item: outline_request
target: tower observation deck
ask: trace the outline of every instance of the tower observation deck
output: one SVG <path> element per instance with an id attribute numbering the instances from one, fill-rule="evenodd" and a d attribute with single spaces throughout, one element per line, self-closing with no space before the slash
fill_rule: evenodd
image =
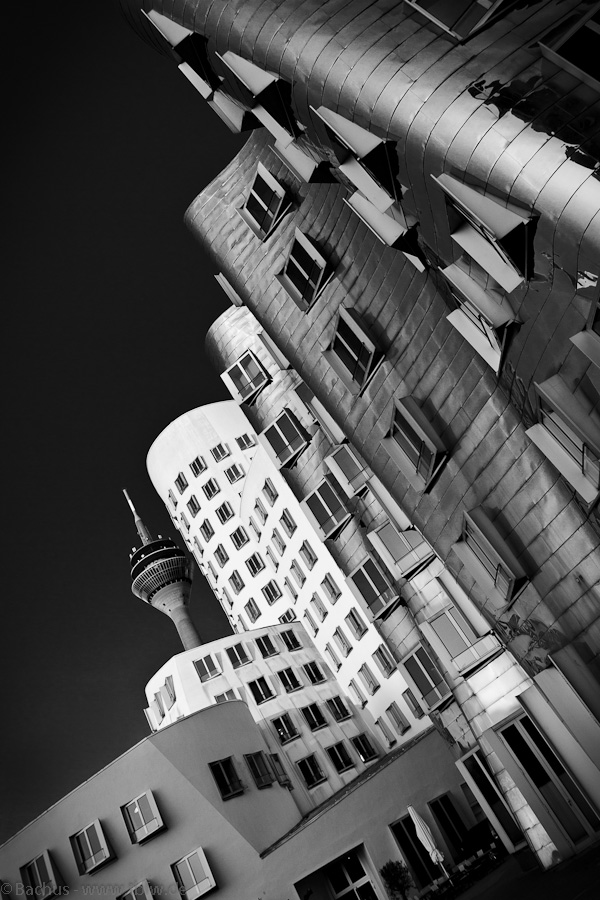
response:
<path id="1" fill-rule="evenodd" d="M 134 595 L 170 617 L 175 625 L 185 650 L 200 646 L 202 642 L 190 617 L 188 607 L 192 581 L 192 563 L 172 540 L 160 537 L 155 540 L 138 515 L 128 494 L 124 491 L 125 496 L 130 507 L 142 545 L 130 553 L 132 589 Z"/>

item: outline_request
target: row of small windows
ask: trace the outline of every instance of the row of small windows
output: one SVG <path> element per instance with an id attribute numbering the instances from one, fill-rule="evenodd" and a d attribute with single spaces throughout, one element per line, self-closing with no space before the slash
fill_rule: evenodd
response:
<path id="1" fill-rule="evenodd" d="M 263 658 L 268 658 L 278 654 L 280 651 L 277 640 L 282 640 L 284 650 L 293 651 L 303 648 L 301 643 L 294 630 L 285 630 L 278 634 L 277 639 L 269 635 L 264 635 L 256 638 L 254 642 L 258 648 Z M 193 662 L 202 682 L 206 681 L 220 674 L 221 670 L 211 653 Z M 241 642 L 225 649 L 226 654 L 233 668 L 238 668 L 251 662 L 252 660 L 245 643 Z"/>

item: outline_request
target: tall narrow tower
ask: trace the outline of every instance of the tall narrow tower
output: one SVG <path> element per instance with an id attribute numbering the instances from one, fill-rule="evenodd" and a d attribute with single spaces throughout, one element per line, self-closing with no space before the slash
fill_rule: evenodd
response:
<path id="1" fill-rule="evenodd" d="M 187 650 L 200 646 L 202 642 L 189 615 L 188 606 L 192 580 L 192 564 L 172 540 L 160 537 L 155 540 L 139 516 L 126 490 L 123 491 L 132 512 L 138 534 L 143 545 L 130 554 L 132 587 L 133 594 L 169 616 L 175 625 L 184 647 Z"/>

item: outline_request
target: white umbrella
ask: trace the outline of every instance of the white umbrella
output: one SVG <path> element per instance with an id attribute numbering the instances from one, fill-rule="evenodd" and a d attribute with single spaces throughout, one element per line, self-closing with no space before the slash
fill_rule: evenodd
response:
<path id="1" fill-rule="evenodd" d="M 443 864 L 444 856 L 437 846 L 431 830 L 427 824 L 412 806 L 408 806 L 408 812 L 413 822 L 417 836 L 420 841 L 428 852 L 433 862 L 441 868 L 445 876 L 450 877 Z"/>

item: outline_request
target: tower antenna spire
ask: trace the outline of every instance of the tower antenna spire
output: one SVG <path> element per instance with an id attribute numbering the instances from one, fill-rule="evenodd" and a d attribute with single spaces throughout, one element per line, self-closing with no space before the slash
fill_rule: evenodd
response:
<path id="1" fill-rule="evenodd" d="M 132 501 L 126 489 L 123 489 L 123 493 L 132 512 L 136 528 L 139 536 L 143 544 L 146 545 L 152 541 L 152 535 L 142 521 L 134 506 Z"/>

